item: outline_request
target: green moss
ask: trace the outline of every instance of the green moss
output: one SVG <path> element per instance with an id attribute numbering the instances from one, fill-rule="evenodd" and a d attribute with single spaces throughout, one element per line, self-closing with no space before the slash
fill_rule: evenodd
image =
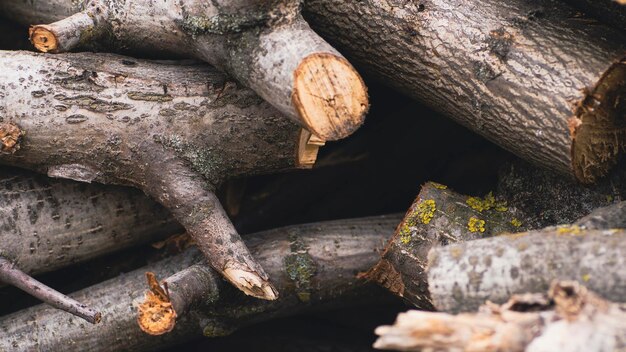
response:
<path id="1" fill-rule="evenodd" d="M 176 135 L 168 136 L 156 135 L 153 137 L 156 142 L 161 144 L 165 147 L 172 150 L 183 159 L 187 161 L 192 169 L 203 176 L 209 181 L 215 184 L 219 181 L 218 178 L 224 167 L 222 159 L 218 155 L 214 155 L 211 149 L 201 148 L 196 147 L 194 144 L 183 141 L 183 139 Z"/>
<path id="2" fill-rule="evenodd" d="M 211 17 L 197 16 L 185 16 L 183 20 L 180 24 L 181 28 L 195 39 L 197 35 L 208 34 L 213 34 L 222 35 L 241 32 L 247 29 L 259 26 L 265 23 L 269 18 L 267 13 L 262 11 L 250 11 L 245 14 L 219 14 Z"/>
<path id="3" fill-rule="evenodd" d="M 308 247 L 300 240 L 296 234 L 289 234 L 291 254 L 285 257 L 284 262 L 285 271 L 292 282 L 294 282 L 296 287 L 296 294 L 301 301 L 306 303 L 310 301 L 311 294 L 310 291 L 312 286 L 311 281 L 317 270 L 316 264 L 315 262 L 308 252 Z"/>

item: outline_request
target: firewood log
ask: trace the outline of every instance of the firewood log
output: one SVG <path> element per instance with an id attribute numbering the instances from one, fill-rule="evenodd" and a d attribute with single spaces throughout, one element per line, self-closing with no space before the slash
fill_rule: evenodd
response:
<path id="1" fill-rule="evenodd" d="M 454 315 L 439 313 L 411 311 L 399 315 L 394 325 L 380 327 L 375 331 L 379 336 L 374 348 L 407 351 L 477 351 L 493 352 L 498 351 L 525 352 L 554 351 L 571 352 L 584 350 L 589 352 L 620 351 L 626 348 L 626 313 L 623 306 L 603 299 L 576 282 L 570 281 L 556 281 L 547 293 L 532 293 L 521 295 L 514 295 L 507 303 L 500 306 L 489 302 L 482 307 L 478 313 Z"/>
<path id="2" fill-rule="evenodd" d="M 576 10 L 556 0 L 522 1 L 471 0 L 437 0 L 415 1 L 393 0 L 308 0 L 305 4 L 307 19 L 316 30 L 357 64 L 391 86 L 419 100 L 523 158 L 586 183 L 595 182 L 613 168 L 626 148 L 626 131 L 623 117 L 626 110 L 626 38 L 623 32 L 603 25 L 591 25 L 574 17 Z"/>
<path id="3" fill-rule="evenodd" d="M 584 13 L 577 16 L 593 25 L 595 20 L 601 21 L 612 25 L 618 29 L 622 30 L 626 29 L 626 0 L 566 0 L 574 6 L 582 10 Z"/>
<path id="4" fill-rule="evenodd" d="M 0 91 L 3 120 L 0 126 L 1 163 L 32 169 L 56 177 L 90 182 L 136 186 L 166 207 L 194 239 L 213 267 L 246 293 L 260 298 L 275 299 L 277 294 L 264 271 L 250 255 L 213 192 L 214 188 L 223 178 L 312 166 L 319 144 L 310 142 L 312 136 L 287 120 L 250 90 L 238 87 L 225 76 L 204 65 L 179 63 L 150 62 L 112 55 L 74 54 L 50 55 L 21 52 L 1 52 L 0 59 L 3 69 L 0 73 Z"/>
<path id="5" fill-rule="evenodd" d="M 252 0 L 188 1 L 177 3 L 145 1 L 137 2 L 92 0 L 83 2 L 41 0 L 28 3 L 17 1 L 6 1 L 0 6 L 7 16 L 27 25 L 32 25 L 29 38 L 37 49 L 44 52 L 63 52 L 95 42 L 110 49 L 128 49 L 153 55 L 160 53 L 201 59 L 226 71 L 241 83 L 251 88 L 286 116 L 299 123 L 323 140 L 335 140 L 348 136 L 362 124 L 368 107 L 367 90 L 360 76 L 343 56 L 311 30 L 300 14 L 301 3 L 297 0 L 278 0 L 264 1 Z"/>
<path id="6" fill-rule="evenodd" d="M 40 305 L 0 318 L 0 350 L 24 351 L 33 349 L 75 351 L 148 350 L 182 342 L 198 335 L 217 336 L 227 334 L 239 327 L 280 316 L 290 315 L 304 310 L 381 300 L 378 291 L 356 279 L 355 274 L 366 269 L 375 263 L 379 251 L 400 217 L 398 216 L 336 221 L 289 227 L 246 236 L 246 240 L 253 253 L 274 279 L 277 288 L 283 293 L 278 300 L 270 302 L 248 298 L 223 284 L 215 272 L 194 270 L 194 275 L 203 281 L 188 281 L 194 284 L 191 289 L 181 292 L 173 281 L 168 291 L 175 296 L 178 291 L 184 299 L 199 300 L 190 305 L 187 313 L 179 309 L 180 319 L 171 333 L 156 337 L 143 333 L 137 325 L 136 307 L 142 301 L 146 287 L 145 271 L 154 272 L 157 277 L 166 277 L 192 266 L 202 258 L 197 251 L 190 249 L 179 255 L 77 292 L 71 297 L 102 308 L 102 322 L 97 326 L 90 326 L 67 317 L 66 313 Z"/>

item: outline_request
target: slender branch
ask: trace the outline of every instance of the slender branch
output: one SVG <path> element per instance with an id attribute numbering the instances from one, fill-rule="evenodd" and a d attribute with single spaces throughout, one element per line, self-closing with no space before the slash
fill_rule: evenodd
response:
<path id="1" fill-rule="evenodd" d="M 0 125 L 0 131 L 16 128 L 25 134 L 19 143 L 20 149 L 14 153 L 0 155 L 0 162 L 45 172 L 50 176 L 88 182 L 131 185 L 139 188 L 167 207 L 193 238 L 214 268 L 247 293 L 259 298 L 274 299 L 276 295 L 266 274 L 251 256 L 224 212 L 213 192 L 224 178 L 289 169 L 310 167 L 314 159 L 310 150 L 319 147 L 311 144 L 312 137 L 304 138 L 301 128 L 280 117 L 278 112 L 249 90 L 239 87 L 223 75 L 207 66 L 182 62 L 168 64 L 137 60 L 114 55 L 66 54 L 52 56 L 22 52 L 0 52 L 0 61 L 5 69 L 0 74 L 0 89 L 7 118 Z M 26 81 L 22 90 L 11 89 L 12 83 Z"/>
<path id="2" fill-rule="evenodd" d="M 282 0 L 260 1 L 255 0 L 208 2 L 193 0 L 178 4 L 143 2 L 108 1 L 94 0 L 86 1 L 75 15 L 65 18 L 65 13 L 77 10 L 69 0 L 50 13 L 38 15 L 56 23 L 31 26 L 30 39 L 37 49 L 46 52 L 64 52 L 79 46 L 103 44 L 111 48 L 126 48 L 151 54 L 162 52 L 179 55 L 191 55 L 221 68 L 252 89 L 288 117 L 302 125 L 323 140 L 335 140 L 351 135 L 363 122 L 368 106 L 367 90 L 361 78 L 352 66 L 333 48 L 310 29 L 299 13 L 300 0 Z M 5 6 L 18 12 L 24 5 L 16 2 Z M 48 0 L 38 0 L 30 5 L 34 11 Z M 24 16 L 22 12 L 16 19 L 28 20 L 31 16 Z"/>
<path id="3" fill-rule="evenodd" d="M 199 252 L 191 248 L 183 253 L 75 293 L 73 297 L 88 304 L 96 302 L 103 307 L 103 321 L 96 327 L 61 318 L 60 312 L 38 305 L 0 318 L 0 349 L 25 350 L 37 348 L 41 350 L 88 351 L 129 350 L 140 351 L 151 350 L 182 342 L 199 335 L 216 336 L 227 334 L 240 327 L 281 316 L 291 315 L 306 310 L 335 307 L 380 301 L 380 292 L 356 279 L 355 274 L 372 266 L 377 259 L 379 251 L 400 217 L 394 216 L 344 220 L 294 226 L 246 236 L 246 242 L 254 255 L 273 278 L 276 286 L 281 292 L 281 297 L 274 301 L 255 300 L 239 293 L 219 279 L 219 275 L 198 262 L 200 258 Z M 169 334 L 154 336 L 142 332 L 132 311 L 143 301 L 146 288 L 145 275 L 147 271 L 152 272 L 159 278 L 166 278 L 170 299 L 178 316 L 176 325 Z"/>
<path id="4" fill-rule="evenodd" d="M 382 326 L 376 329 L 376 333 L 379 337 L 374 348 L 408 351 L 432 350 L 437 351 L 529 351 L 559 351 L 568 352 L 579 351 L 582 345 L 585 351 L 617 351 L 626 348 L 626 314 L 620 305 L 604 300 L 588 290 L 577 282 L 562 281 L 553 283 L 548 294 L 537 293 L 512 296 L 508 302 L 500 306 L 488 302 L 480 308 L 479 313 L 453 315 L 442 313 L 411 311 L 400 314 L 393 326 Z"/>
<path id="5" fill-rule="evenodd" d="M 17 268 L 7 259 L 0 257 L 0 282 L 12 285 L 24 291 L 34 297 L 56 308 L 77 316 L 93 324 L 99 323 L 101 319 L 101 313 L 41 283 Z"/>
<path id="6" fill-rule="evenodd" d="M 592 25 L 573 16 L 577 11 L 563 3 L 552 0 L 525 1 L 521 0 L 508 1 L 504 7 L 499 0 L 432 0 L 424 3 L 415 1 L 393 6 L 386 0 L 307 0 L 305 4 L 305 13 L 313 28 L 333 43 L 356 64 L 391 86 L 413 97 L 525 159 L 583 182 L 592 183 L 604 176 L 614 167 L 626 149 L 626 135 L 622 122 L 626 93 L 626 41 L 623 32 L 598 24 Z"/>

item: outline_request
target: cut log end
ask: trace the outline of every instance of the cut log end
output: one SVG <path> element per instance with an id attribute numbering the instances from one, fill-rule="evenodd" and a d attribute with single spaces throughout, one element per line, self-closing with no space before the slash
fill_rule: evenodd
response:
<path id="1" fill-rule="evenodd" d="M 592 183 L 604 176 L 619 162 L 620 155 L 626 151 L 626 57 L 610 67 L 602 76 L 594 88 L 586 94 L 585 98 L 578 104 L 576 111 L 576 116 L 569 121 L 573 139 L 572 150 L 573 167 L 576 178 L 583 183 Z"/>
<path id="2" fill-rule="evenodd" d="M 239 289 L 247 295 L 257 298 L 267 300 L 276 300 L 278 297 L 278 292 L 268 280 L 263 279 L 256 273 L 238 268 L 227 266 L 223 272 L 224 277 L 237 287 Z"/>
<path id="3" fill-rule="evenodd" d="M 299 136 L 299 142 L 297 156 L 297 167 L 305 169 L 308 169 L 313 167 L 317 159 L 319 148 L 325 145 L 325 141 L 316 136 L 311 134 L 308 130 L 302 129 Z"/>
<path id="4" fill-rule="evenodd" d="M 299 65 L 294 74 L 294 88 L 292 98 L 293 104 L 303 121 L 311 132 L 324 140 L 336 140 L 344 138 L 353 133 L 364 121 L 366 113 L 369 107 L 367 89 L 361 77 L 352 66 L 343 58 L 329 53 L 318 53 L 307 56 Z"/>
<path id="5" fill-rule="evenodd" d="M 38 50 L 45 53 L 49 52 L 54 53 L 58 51 L 59 42 L 56 36 L 49 26 L 45 25 L 34 25 L 29 28 L 29 38 L 31 42 L 35 47 Z"/>

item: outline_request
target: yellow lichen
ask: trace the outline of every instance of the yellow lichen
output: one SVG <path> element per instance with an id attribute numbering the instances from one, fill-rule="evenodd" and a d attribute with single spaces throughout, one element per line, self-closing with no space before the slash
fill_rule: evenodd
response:
<path id="1" fill-rule="evenodd" d="M 585 282 L 587 282 L 591 279 L 591 275 L 589 274 L 585 274 L 582 276 L 582 280 Z"/>
<path id="2" fill-rule="evenodd" d="M 481 233 L 485 231 L 485 221 L 481 219 L 479 219 L 475 217 L 470 217 L 469 221 L 468 222 L 468 227 L 469 231 L 474 233 L 477 232 L 481 232 Z"/>
<path id="3" fill-rule="evenodd" d="M 607 195 L 606 198 L 606 199 L 608 203 L 612 203 L 614 199 L 615 198 L 611 195 Z"/>
<path id="4" fill-rule="evenodd" d="M 411 239 L 411 232 L 410 228 L 407 223 L 404 223 L 401 228 L 400 233 L 400 239 L 401 243 L 406 244 L 410 243 Z"/>
<path id="5" fill-rule="evenodd" d="M 522 223 L 519 219 L 515 218 L 514 217 L 511 221 L 511 224 L 516 227 L 520 227 L 522 224 Z"/>
<path id="6" fill-rule="evenodd" d="M 436 182 L 432 182 L 431 180 L 431 184 L 437 189 L 443 190 L 448 188 L 447 186 Z"/>
<path id="7" fill-rule="evenodd" d="M 494 198 L 493 192 L 489 192 L 484 198 L 474 197 L 470 197 L 466 200 L 466 204 L 476 211 L 481 212 L 488 210 L 493 209 L 500 212 L 504 212 L 508 210 L 507 203 L 506 201 L 496 201 L 495 196 Z"/>
<path id="8" fill-rule="evenodd" d="M 582 234 L 582 231 L 580 227 L 576 225 L 571 225 L 573 226 L 561 226 L 557 228 L 556 233 L 559 235 L 569 234 L 573 235 L 577 235 Z"/>
<path id="9" fill-rule="evenodd" d="M 417 206 L 417 215 L 422 224 L 429 224 L 433 218 L 435 213 L 436 207 L 435 199 L 430 199 L 420 202 Z"/>

